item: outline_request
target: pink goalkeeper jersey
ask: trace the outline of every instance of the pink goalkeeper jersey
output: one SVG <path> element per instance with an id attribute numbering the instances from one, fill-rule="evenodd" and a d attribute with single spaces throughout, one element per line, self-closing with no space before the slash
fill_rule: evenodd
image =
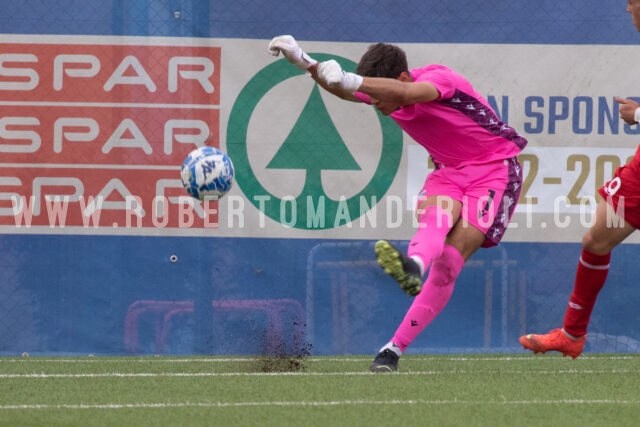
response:
<path id="1" fill-rule="evenodd" d="M 440 93 L 440 97 L 434 101 L 403 106 L 389 116 L 418 143 L 425 147 L 438 166 L 450 166 L 457 167 L 472 164 L 479 164 L 513 157 L 519 154 L 528 142 L 512 128 L 503 123 L 484 99 L 463 76 L 442 65 L 434 64 L 412 70 L 410 72 L 415 82 L 427 81 L 433 84 Z M 371 103 L 368 95 L 357 92 L 356 96 L 364 102 Z"/>

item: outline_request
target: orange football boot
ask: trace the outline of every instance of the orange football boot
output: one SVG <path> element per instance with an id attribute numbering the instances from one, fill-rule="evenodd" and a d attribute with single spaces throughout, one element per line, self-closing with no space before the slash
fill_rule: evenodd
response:
<path id="1" fill-rule="evenodd" d="M 560 352 L 565 356 L 570 356 L 574 359 L 578 357 L 582 352 L 584 348 L 586 340 L 586 335 L 575 340 L 568 337 L 561 328 L 556 328 L 545 334 L 528 334 L 520 337 L 519 341 L 525 349 L 531 350 L 534 354 L 541 353 L 545 353 L 548 351 L 556 351 Z"/>

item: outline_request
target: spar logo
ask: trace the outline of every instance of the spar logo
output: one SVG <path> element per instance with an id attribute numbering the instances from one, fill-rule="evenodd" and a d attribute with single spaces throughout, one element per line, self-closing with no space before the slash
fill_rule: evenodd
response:
<path id="1" fill-rule="evenodd" d="M 213 46 L 176 46 L 164 45 L 41 43 L 0 43 L 0 204 L 0 228 L 18 226 L 87 227 L 89 214 L 95 227 L 150 228 L 205 228 L 207 221 L 216 222 L 217 214 L 212 218 L 184 192 L 179 176 L 179 167 L 186 155 L 199 145 L 219 146 L 219 125 L 221 48 Z"/>
<path id="2" fill-rule="evenodd" d="M 237 170 L 236 182 L 252 204 L 268 217 L 286 226 L 301 229 L 329 229 L 349 224 L 372 209 L 385 195 L 396 175 L 402 155 L 402 132 L 394 122 L 371 107 L 340 100 L 321 91 L 318 85 L 282 58 L 264 68 L 250 80 L 240 93 L 231 111 L 227 131 L 226 148 Z M 316 53 L 312 56 L 320 61 L 337 59 L 346 70 L 354 70 L 356 64 L 342 57 Z"/>

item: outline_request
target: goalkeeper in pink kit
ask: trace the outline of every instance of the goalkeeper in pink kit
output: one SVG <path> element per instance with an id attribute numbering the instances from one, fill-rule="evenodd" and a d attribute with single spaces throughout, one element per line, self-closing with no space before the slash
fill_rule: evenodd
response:
<path id="1" fill-rule="evenodd" d="M 442 65 L 430 65 L 409 70 L 404 51 L 397 46 L 383 43 L 372 44 L 360 60 L 355 73 L 344 72 L 336 61 L 317 62 L 303 51 L 291 35 L 274 37 L 267 50 L 274 55 L 283 54 L 288 61 L 307 73 L 327 91 L 345 100 L 370 104 L 393 119 L 403 130 L 428 151 L 437 168 L 428 175 L 418 198 L 416 209 L 419 226 L 411 241 L 406 256 L 384 239 L 376 243 L 375 250 L 378 262 L 406 293 L 415 299 L 390 341 L 380 349 L 369 369 L 374 372 L 396 371 L 400 356 L 422 331 L 443 309 L 451 297 L 455 282 L 466 260 L 479 248 L 495 246 L 500 242 L 518 202 L 522 181 L 522 171 L 516 157 L 528 142 L 513 129 L 503 123 L 483 98 L 463 76 Z"/>

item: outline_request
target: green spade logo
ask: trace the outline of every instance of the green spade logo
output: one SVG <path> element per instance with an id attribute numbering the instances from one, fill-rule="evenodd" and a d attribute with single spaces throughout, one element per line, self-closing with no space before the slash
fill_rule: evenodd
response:
<path id="1" fill-rule="evenodd" d="M 349 151 L 330 118 L 320 94 L 317 83 L 313 89 L 308 101 L 294 127 L 276 154 L 267 166 L 268 169 L 302 169 L 307 171 L 304 189 L 302 193 L 308 195 L 323 191 L 320 176 L 322 170 L 360 170 L 359 166 Z M 316 130 L 322 128 L 322 133 Z"/>
<path id="2" fill-rule="evenodd" d="M 266 165 L 266 169 L 303 170 L 305 174 L 303 189 L 296 197 L 278 198 L 268 191 L 257 178 L 250 164 L 247 146 L 247 133 L 250 120 L 259 101 L 274 87 L 290 78 L 299 76 L 303 72 L 282 59 L 267 66 L 252 78 L 239 94 L 231 111 L 227 131 L 226 146 L 228 154 L 234 162 L 237 183 L 252 204 L 270 218 L 286 226 L 302 229 L 327 229 L 349 224 L 375 206 L 385 195 L 394 179 L 400 163 L 402 152 L 402 131 L 392 120 L 376 111 L 382 133 L 382 150 L 379 162 L 371 179 L 358 193 L 348 198 L 343 196 L 336 200 L 329 197 L 323 188 L 322 174 L 329 174 L 333 171 L 358 171 L 362 169 L 344 141 L 333 122 L 321 96 L 319 86 L 315 84 L 307 101 L 294 126 L 273 157 Z M 334 58 L 348 71 L 355 69 L 356 64 L 344 58 L 325 54 L 312 54 L 319 62 Z M 352 126 L 363 126 L 355 122 Z"/>

